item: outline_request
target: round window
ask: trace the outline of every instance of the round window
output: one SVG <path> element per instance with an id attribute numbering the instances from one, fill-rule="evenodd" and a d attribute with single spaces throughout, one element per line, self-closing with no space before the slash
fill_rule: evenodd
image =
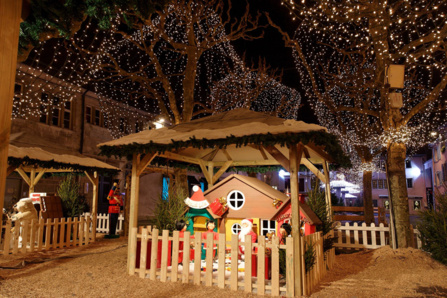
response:
<path id="1" fill-rule="evenodd" d="M 230 208 L 234 210 L 238 210 L 242 208 L 245 202 L 245 198 L 242 192 L 236 190 L 230 192 L 227 197 L 227 201 L 229 205 Z"/>
<path id="2" fill-rule="evenodd" d="M 238 235 L 241 230 L 241 225 L 238 223 L 234 223 L 236 224 L 233 224 L 231 229 L 233 234 Z"/>

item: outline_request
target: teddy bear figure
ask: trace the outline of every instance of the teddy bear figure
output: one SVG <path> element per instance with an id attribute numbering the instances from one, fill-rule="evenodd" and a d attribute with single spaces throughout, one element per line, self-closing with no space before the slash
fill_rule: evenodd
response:
<path id="1" fill-rule="evenodd" d="M 11 216 L 11 220 L 15 223 L 15 227 L 11 229 L 11 232 L 14 236 L 15 229 L 21 227 L 22 222 L 27 221 L 29 225 L 34 219 L 34 225 L 38 224 L 38 218 L 37 211 L 34 206 L 31 198 L 24 198 L 20 200 L 14 205 L 14 209 L 18 211 L 17 212 Z M 19 243 L 22 241 L 21 237 L 19 237 Z M 28 234 L 28 238 L 30 238 L 30 231 Z M 25 240 L 28 242 L 29 240 L 30 239 Z"/>

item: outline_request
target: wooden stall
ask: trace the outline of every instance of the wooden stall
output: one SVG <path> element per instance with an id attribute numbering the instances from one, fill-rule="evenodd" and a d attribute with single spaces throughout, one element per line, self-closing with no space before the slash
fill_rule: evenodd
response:
<path id="1" fill-rule="evenodd" d="M 147 130 L 98 145 L 104 155 L 126 156 L 133 153 L 132 170 L 130 212 L 129 228 L 131 233 L 137 226 L 139 177 L 155 157 L 159 157 L 195 165 L 201 169 L 210 187 L 214 185 L 222 174 L 231 167 L 244 166 L 281 166 L 290 173 L 291 189 L 292 236 L 293 242 L 291 256 L 292 266 L 295 278 L 288 283 L 289 288 L 293 283 L 293 292 L 297 297 L 303 293 L 302 278 L 303 263 L 301 257 L 301 238 L 299 234 L 300 223 L 298 193 L 298 173 L 300 165 L 304 165 L 317 176 L 326 186 L 326 199 L 330 207 L 330 193 L 328 163 L 348 164 L 349 160 L 344 154 L 335 136 L 328 133 L 324 127 L 293 120 L 287 120 L 245 109 L 237 109 L 158 130 Z M 129 237 L 128 274 L 135 274 L 136 237 Z M 324 173 L 317 168 L 316 164 L 322 164 Z M 162 280 L 165 280 L 162 267 Z M 156 266 L 152 266 L 150 270 L 155 270 Z"/>
<path id="2" fill-rule="evenodd" d="M 93 230 L 95 232 L 97 223 L 96 216 L 97 212 L 99 173 L 114 175 L 119 171 L 119 169 L 96 159 L 83 156 L 79 156 L 63 154 L 55 154 L 36 147 L 18 147 L 13 145 L 9 145 L 7 177 L 15 170 L 29 186 L 29 193 L 33 193 L 36 185 L 45 173 L 64 172 L 84 172 L 93 185 L 93 197 L 91 209 Z M 95 242 L 95 233 L 93 233 L 93 239 Z"/>

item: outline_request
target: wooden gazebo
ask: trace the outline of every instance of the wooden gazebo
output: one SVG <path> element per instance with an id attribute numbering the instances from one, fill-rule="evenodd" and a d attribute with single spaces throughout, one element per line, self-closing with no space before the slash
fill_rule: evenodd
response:
<path id="1" fill-rule="evenodd" d="M 32 147 L 17 147 L 10 144 L 8 151 L 8 161 L 7 176 L 16 171 L 29 186 L 29 193 L 34 192 L 34 188 L 45 173 L 64 172 L 84 172 L 93 185 L 92 211 L 93 221 L 92 219 L 93 231 L 96 231 L 96 221 L 98 194 L 98 185 L 99 179 L 98 174 L 102 174 L 115 175 L 120 169 L 93 158 L 82 156 L 63 154 L 57 154 L 46 151 L 40 148 Z"/>
<path id="2" fill-rule="evenodd" d="M 342 164 L 349 163 L 334 135 L 329 134 L 324 127 L 293 120 L 287 120 L 245 109 L 236 109 L 171 127 L 154 130 L 147 130 L 105 143 L 98 145 L 104 155 L 133 156 L 130 204 L 130 216 L 129 229 L 137 227 L 139 177 L 155 157 L 159 157 L 200 166 L 209 186 L 212 186 L 228 168 L 242 166 L 282 166 L 290 173 L 292 214 L 292 235 L 294 243 L 294 256 L 300 256 L 300 244 L 299 229 L 300 225 L 298 191 L 298 173 L 300 165 L 304 165 L 317 176 L 326 186 L 326 199 L 330 207 L 330 194 L 328 162 L 335 162 Z M 299 257 L 294 257 L 295 286 L 295 293 L 302 293 L 301 264 Z M 127 268 L 131 268 L 129 260 L 133 259 L 135 252 L 129 251 Z M 323 166 L 323 173 L 316 167 L 317 163 Z M 129 247 L 132 247 L 131 239 L 129 237 Z"/>

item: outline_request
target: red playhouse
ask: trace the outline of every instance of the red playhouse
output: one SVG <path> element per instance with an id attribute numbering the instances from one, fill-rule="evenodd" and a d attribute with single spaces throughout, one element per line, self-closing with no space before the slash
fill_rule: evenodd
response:
<path id="1" fill-rule="evenodd" d="M 304 235 L 309 235 L 315 233 L 316 229 L 316 225 L 322 224 L 322 222 L 305 202 L 305 195 L 301 194 L 299 195 L 300 205 L 300 219 L 303 224 L 304 222 Z M 291 202 L 290 198 L 284 202 L 279 208 L 277 212 L 273 217 L 272 220 L 275 220 L 277 223 L 277 235 L 279 235 L 279 229 L 283 223 L 290 223 L 292 211 L 291 210 Z"/>

